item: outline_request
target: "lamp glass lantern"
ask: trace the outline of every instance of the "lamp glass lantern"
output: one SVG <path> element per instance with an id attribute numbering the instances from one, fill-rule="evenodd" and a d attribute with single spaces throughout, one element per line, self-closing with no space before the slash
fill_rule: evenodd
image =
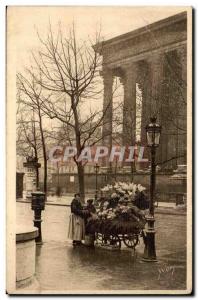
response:
<path id="1" fill-rule="evenodd" d="M 94 168 L 96 172 L 96 174 L 99 170 L 100 166 L 97 164 L 95 164 Z"/>
<path id="2" fill-rule="evenodd" d="M 154 117 L 150 119 L 150 125 L 149 123 L 146 127 L 147 141 L 148 148 L 149 147 L 158 147 L 160 143 L 161 130 L 161 126 L 156 123 L 156 117 Z"/>

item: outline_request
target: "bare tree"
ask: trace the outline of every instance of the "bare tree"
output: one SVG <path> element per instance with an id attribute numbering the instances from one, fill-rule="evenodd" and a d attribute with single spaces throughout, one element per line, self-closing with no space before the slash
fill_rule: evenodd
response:
<path id="1" fill-rule="evenodd" d="M 49 118 L 57 120 L 63 124 L 73 132 L 75 139 L 75 143 L 77 150 L 77 154 L 74 158 L 78 172 L 79 190 L 83 200 L 84 196 L 84 167 L 83 162 L 78 160 L 83 149 L 88 145 L 93 145 L 103 139 L 102 136 L 95 138 L 96 132 L 103 124 L 103 120 L 105 112 L 101 109 L 101 111 L 91 109 L 88 113 L 82 113 L 84 101 L 99 101 L 102 89 L 99 71 L 101 67 L 101 59 L 97 51 L 94 51 L 92 45 L 99 45 L 100 34 L 96 33 L 95 39 L 92 44 L 90 39 L 86 42 L 77 42 L 76 33 L 74 25 L 67 36 L 63 34 L 60 27 L 57 34 L 53 34 L 51 26 L 48 34 L 45 40 L 39 36 L 42 48 L 38 53 L 33 55 L 36 66 L 34 70 L 29 70 L 36 83 L 45 91 L 45 95 L 42 95 L 42 102 L 41 109 Z"/>
<path id="2" fill-rule="evenodd" d="M 26 108 L 21 109 L 21 105 L 18 110 L 17 115 L 17 132 L 16 130 L 17 136 L 16 142 L 17 150 L 17 154 L 18 154 L 23 157 L 27 157 L 32 153 L 36 159 L 39 159 L 39 154 L 41 146 L 40 141 L 40 135 L 38 127 L 36 124 L 35 116 L 33 111 L 25 109 Z M 37 169 L 36 172 L 36 186 L 38 189 L 39 185 L 39 169 Z"/>
<path id="3" fill-rule="evenodd" d="M 46 134 L 43 122 L 44 114 L 41 108 L 42 106 L 42 94 L 43 90 L 41 86 L 37 84 L 31 72 L 27 72 L 26 77 L 20 73 L 17 74 L 17 85 L 20 96 L 18 98 L 18 102 L 22 107 L 22 109 L 28 109 L 33 112 L 33 119 L 29 117 L 29 123 L 31 124 L 33 131 L 33 143 L 28 139 L 28 135 L 23 121 L 19 121 L 22 127 L 23 132 L 27 142 L 33 147 L 35 156 L 38 158 L 38 144 L 40 149 L 42 147 L 42 153 L 44 165 L 44 181 L 43 179 L 44 187 L 44 192 L 47 193 L 47 161 L 48 159 L 46 145 Z M 37 125 L 35 128 L 35 123 Z"/>

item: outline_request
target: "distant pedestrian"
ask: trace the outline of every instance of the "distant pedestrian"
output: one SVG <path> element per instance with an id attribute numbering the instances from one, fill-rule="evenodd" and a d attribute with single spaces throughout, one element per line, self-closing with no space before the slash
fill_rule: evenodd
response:
<path id="1" fill-rule="evenodd" d="M 78 246 L 82 245 L 82 240 L 84 240 L 85 234 L 85 223 L 83 218 L 84 217 L 83 208 L 83 207 L 80 200 L 80 194 L 78 193 L 74 195 L 74 198 L 71 203 L 71 214 L 69 219 L 69 223 L 68 238 L 72 239 L 73 241 L 73 246 Z"/>
<path id="2" fill-rule="evenodd" d="M 133 201 L 133 204 L 139 208 L 139 209 L 144 210 L 149 208 L 149 201 L 148 197 L 144 191 L 136 191 L 135 194 Z"/>

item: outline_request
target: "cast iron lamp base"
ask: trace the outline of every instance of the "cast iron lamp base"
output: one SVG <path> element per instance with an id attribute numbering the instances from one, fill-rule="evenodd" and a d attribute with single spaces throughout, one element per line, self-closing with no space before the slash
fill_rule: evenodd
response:
<path id="1" fill-rule="evenodd" d="M 148 215 L 146 218 L 148 226 L 146 230 L 145 245 L 144 253 L 143 258 L 142 260 L 145 262 L 157 262 L 156 252 L 155 247 L 155 233 L 154 224 L 155 220 L 153 216 L 152 215 Z"/>

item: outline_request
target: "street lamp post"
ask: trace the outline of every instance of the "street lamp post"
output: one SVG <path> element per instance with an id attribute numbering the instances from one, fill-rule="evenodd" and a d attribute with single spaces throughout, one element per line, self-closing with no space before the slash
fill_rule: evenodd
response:
<path id="1" fill-rule="evenodd" d="M 147 225 L 145 243 L 144 257 L 143 259 L 144 261 L 153 262 L 157 261 L 155 243 L 155 226 L 154 209 L 155 195 L 156 173 L 156 166 L 155 159 L 156 149 L 159 145 L 160 141 L 161 130 L 161 126 L 156 123 L 156 117 L 154 117 L 150 119 L 151 123 L 150 124 L 146 126 L 147 140 L 147 144 L 148 146 L 151 150 L 151 165 L 150 186 L 150 194 L 149 211 L 149 215 L 146 217 L 147 221 Z"/>
<path id="2" fill-rule="evenodd" d="M 95 181 L 95 202 L 97 205 L 98 193 L 98 176 L 99 166 L 97 163 L 94 167 L 95 171 L 95 176 L 96 174 Z"/>
<path id="3" fill-rule="evenodd" d="M 38 228 L 38 234 L 39 232 L 38 238 L 37 236 L 35 240 L 37 245 L 42 245 L 42 233 L 41 226 L 42 220 L 41 213 L 45 208 L 45 193 L 43 193 L 39 191 L 36 191 L 32 193 L 32 200 L 31 207 L 34 212 L 34 226 Z"/>

